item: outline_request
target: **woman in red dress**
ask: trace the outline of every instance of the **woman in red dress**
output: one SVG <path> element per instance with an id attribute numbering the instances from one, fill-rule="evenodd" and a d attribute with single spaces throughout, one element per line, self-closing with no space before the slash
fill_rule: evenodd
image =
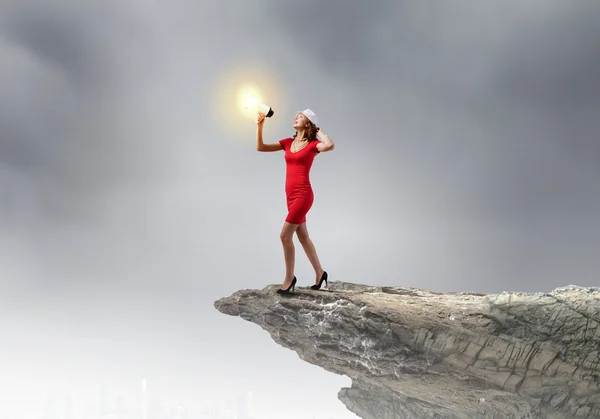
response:
<path id="1" fill-rule="evenodd" d="M 286 163 L 286 179 L 285 188 L 287 201 L 288 213 L 280 235 L 283 247 L 286 266 L 286 275 L 282 288 L 276 291 L 282 294 L 288 293 L 295 288 L 296 279 L 294 275 L 295 255 L 295 248 L 292 240 L 294 231 L 316 273 L 316 282 L 311 288 L 317 290 L 321 288 L 323 282 L 327 283 L 327 273 L 322 268 L 313 243 L 309 236 L 306 224 L 306 216 L 313 203 L 314 197 L 309 176 L 314 157 L 319 153 L 334 150 L 334 142 L 317 127 L 318 119 L 312 110 L 308 109 L 296 114 L 293 125 L 296 132 L 292 137 L 283 139 L 276 143 L 265 144 L 262 137 L 265 115 L 260 112 L 257 119 L 256 151 L 271 152 L 283 150 Z"/>

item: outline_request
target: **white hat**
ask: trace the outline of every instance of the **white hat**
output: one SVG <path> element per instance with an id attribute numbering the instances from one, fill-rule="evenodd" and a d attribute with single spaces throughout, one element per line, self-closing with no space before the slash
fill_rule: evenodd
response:
<path id="1" fill-rule="evenodd" d="M 309 109 L 307 109 L 301 112 L 301 113 L 309 119 L 313 124 L 317 125 L 318 123 L 318 118 L 316 114 L 311 110 Z"/>

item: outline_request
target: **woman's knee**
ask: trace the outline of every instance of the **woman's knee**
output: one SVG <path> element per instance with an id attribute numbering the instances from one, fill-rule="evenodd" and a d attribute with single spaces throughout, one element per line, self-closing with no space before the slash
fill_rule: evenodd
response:
<path id="1" fill-rule="evenodd" d="M 300 243 L 303 244 L 307 243 L 309 240 L 309 236 L 307 232 L 299 231 L 298 229 L 297 234 L 297 236 Z"/>
<path id="2" fill-rule="evenodd" d="M 291 232 L 282 231 L 280 234 L 280 238 L 283 244 L 287 244 L 292 242 L 293 234 L 293 232 L 289 233 Z"/>
<path id="3" fill-rule="evenodd" d="M 305 224 L 304 223 L 300 225 L 296 231 L 297 236 L 300 243 L 304 244 L 308 242 L 309 240 L 309 236 L 308 231 Z"/>

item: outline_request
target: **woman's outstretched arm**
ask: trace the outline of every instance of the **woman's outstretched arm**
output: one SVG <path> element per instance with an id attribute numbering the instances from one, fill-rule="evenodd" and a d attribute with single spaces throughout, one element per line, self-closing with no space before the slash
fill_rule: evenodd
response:
<path id="1" fill-rule="evenodd" d="M 257 151 L 262 152 L 272 152 L 282 150 L 282 146 L 278 141 L 277 143 L 265 144 L 263 141 L 263 129 L 265 118 L 265 114 L 259 113 L 257 120 L 256 143 L 256 147 Z"/>

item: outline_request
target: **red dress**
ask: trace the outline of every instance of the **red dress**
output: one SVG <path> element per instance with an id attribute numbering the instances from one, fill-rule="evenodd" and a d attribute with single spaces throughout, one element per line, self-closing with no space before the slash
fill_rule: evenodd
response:
<path id="1" fill-rule="evenodd" d="M 311 141 L 300 150 L 296 152 L 292 152 L 290 148 L 294 138 L 286 138 L 279 141 L 284 151 L 284 156 L 286 163 L 286 178 L 285 189 L 287 201 L 288 213 L 285 221 L 292 224 L 301 224 L 306 222 L 306 215 L 313 204 L 314 198 L 309 176 L 311 167 L 315 156 L 319 151 L 317 150 L 318 140 Z"/>

